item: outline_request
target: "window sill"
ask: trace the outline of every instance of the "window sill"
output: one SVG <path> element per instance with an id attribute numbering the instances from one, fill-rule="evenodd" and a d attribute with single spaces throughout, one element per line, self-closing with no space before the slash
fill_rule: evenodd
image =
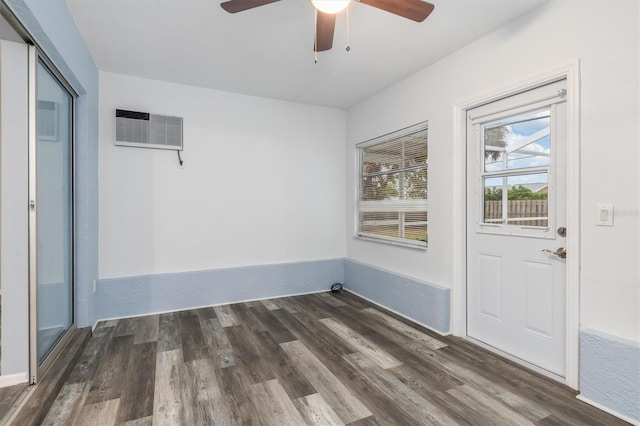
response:
<path id="1" fill-rule="evenodd" d="M 388 238 L 380 237 L 374 237 L 366 235 L 354 235 L 353 238 L 359 240 L 385 244 L 387 245 L 403 247 L 419 251 L 427 251 L 428 246 L 428 242 L 422 242 L 420 245 Z"/>

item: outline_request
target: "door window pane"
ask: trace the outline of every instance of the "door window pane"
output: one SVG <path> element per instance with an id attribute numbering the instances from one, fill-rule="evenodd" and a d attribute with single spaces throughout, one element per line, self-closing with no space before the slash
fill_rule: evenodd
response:
<path id="1" fill-rule="evenodd" d="M 548 226 L 548 178 L 547 173 L 516 176 L 512 176 L 507 179 L 509 188 L 508 195 L 507 224 L 526 226 L 537 226 L 544 227 Z"/>
<path id="2" fill-rule="evenodd" d="M 43 64 L 39 62 L 37 68 L 37 97 L 36 126 L 37 130 L 36 153 L 36 240 L 38 334 L 37 339 L 38 359 L 41 363 L 55 344 L 71 326 L 73 321 L 72 224 L 72 97 Z"/>
<path id="3" fill-rule="evenodd" d="M 533 113 L 529 113 L 513 117 L 508 120 L 484 126 L 484 156 L 485 172 L 491 172 L 526 168 L 550 166 L 551 141 L 550 134 L 550 108 Z"/>
<path id="4" fill-rule="evenodd" d="M 548 227 L 548 173 L 543 173 L 483 178 L 484 206 L 483 224 L 504 224 L 511 225 Z"/>

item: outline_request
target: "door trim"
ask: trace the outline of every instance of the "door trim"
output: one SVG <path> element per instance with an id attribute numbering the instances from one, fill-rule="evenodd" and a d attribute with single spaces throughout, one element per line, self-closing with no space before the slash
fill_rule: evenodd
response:
<path id="1" fill-rule="evenodd" d="M 579 311 L 580 259 L 580 125 L 580 61 L 578 59 L 546 72 L 540 73 L 505 87 L 500 87 L 477 96 L 457 102 L 453 105 L 453 188 L 452 210 L 453 214 L 453 231 L 452 312 L 452 331 L 455 336 L 467 337 L 467 308 L 466 303 L 467 273 L 467 213 L 467 192 L 466 181 L 467 167 L 466 116 L 468 110 L 494 101 L 562 79 L 567 80 L 567 220 L 568 228 L 574 232 L 567 232 L 566 242 L 569 253 L 566 266 L 566 371 L 565 384 L 574 389 L 579 389 Z"/>

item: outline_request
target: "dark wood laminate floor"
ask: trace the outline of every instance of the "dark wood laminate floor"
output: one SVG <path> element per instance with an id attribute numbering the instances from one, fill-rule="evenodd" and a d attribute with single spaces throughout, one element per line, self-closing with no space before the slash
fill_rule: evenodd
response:
<path id="1" fill-rule="evenodd" d="M 0 388 L 0 424 L 2 424 L 2 419 L 7 416 L 9 412 L 13 407 L 16 402 L 26 391 L 28 386 L 26 382 L 22 384 L 20 384 L 2 388 Z"/>
<path id="2" fill-rule="evenodd" d="M 111 424 L 146 425 L 350 425 L 616 425 L 625 423 L 575 399 L 575 392 L 535 373 L 530 372 L 461 339 L 436 335 L 348 293 L 337 295 L 327 293 L 221 306 L 99 323 L 77 366 L 69 376 L 43 424 L 107 425 Z"/>

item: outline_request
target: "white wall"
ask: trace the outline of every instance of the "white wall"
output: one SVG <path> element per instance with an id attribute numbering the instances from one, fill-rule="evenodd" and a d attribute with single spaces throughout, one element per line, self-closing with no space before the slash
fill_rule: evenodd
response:
<path id="1" fill-rule="evenodd" d="M 0 16 L 0 40 L 12 41 L 20 43 L 23 43 L 22 39 L 13 28 L 6 20 L 4 17 Z"/>
<path id="2" fill-rule="evenodd" d="M 451 220 L 453 155 L 452 144 L 454 127 L 452 108 L 455 104 L 514 84 L 580 58 L 582 78 L 581 154 L 582 158 L 581 195 L 581 230 L 582 247 L 581 304 L 581 325 L 635 341 L 640 341 L 639 238 L 638 144 L 639 138 L 639 17 L 637 0 L 617 0 L 604 7 L 596 2 L 577 0 L 551 0 L 539 9 L 493 32 L 446 58 L 350 109 L 347 115 L 347 236 L 347 255 L 355 259 L 445 286 L 451 286 L 453 269 L 458 261 L 452 254 L 452 238 L 456 224 Z M 427 253 L 354 240 L 354 144 L 425 119 L 429 120 L 430 187 L 429 248 Z M 596 203 L 614 203 L 616 210 L 615 227 L 595 227 Z"/>
<path id="3" fill-rule="evenodd" d="M 2 291 L 2 316 L 1 325 L 2 361 L 1 370 L 3 375 L 20 375 L 20 381 L 26 381 L 28 370 L 29 343 L 28 314 L 28 191 L 28 114 L 27 103 L 28 81 L 27 62 L 28 52 L 26 44 L 2 40 L 0 44 L 0 64 L 1 92 L 0 105 L 1 112 L 0 145 L 0 209 L 0 252 L 2 257 L 0 267 L 0 279 Z"/>
<path id="4" fill-rule="evenodd" d="M 345 111 L 311 106 L 106 73 L 100 73 L 100 277 L 105 278 L 345 257 L 344 154 L 345 134 Z M 115 108 L 184 117 L 184 169 L 179 169 L 176 152 L 115 146 Z"/>

